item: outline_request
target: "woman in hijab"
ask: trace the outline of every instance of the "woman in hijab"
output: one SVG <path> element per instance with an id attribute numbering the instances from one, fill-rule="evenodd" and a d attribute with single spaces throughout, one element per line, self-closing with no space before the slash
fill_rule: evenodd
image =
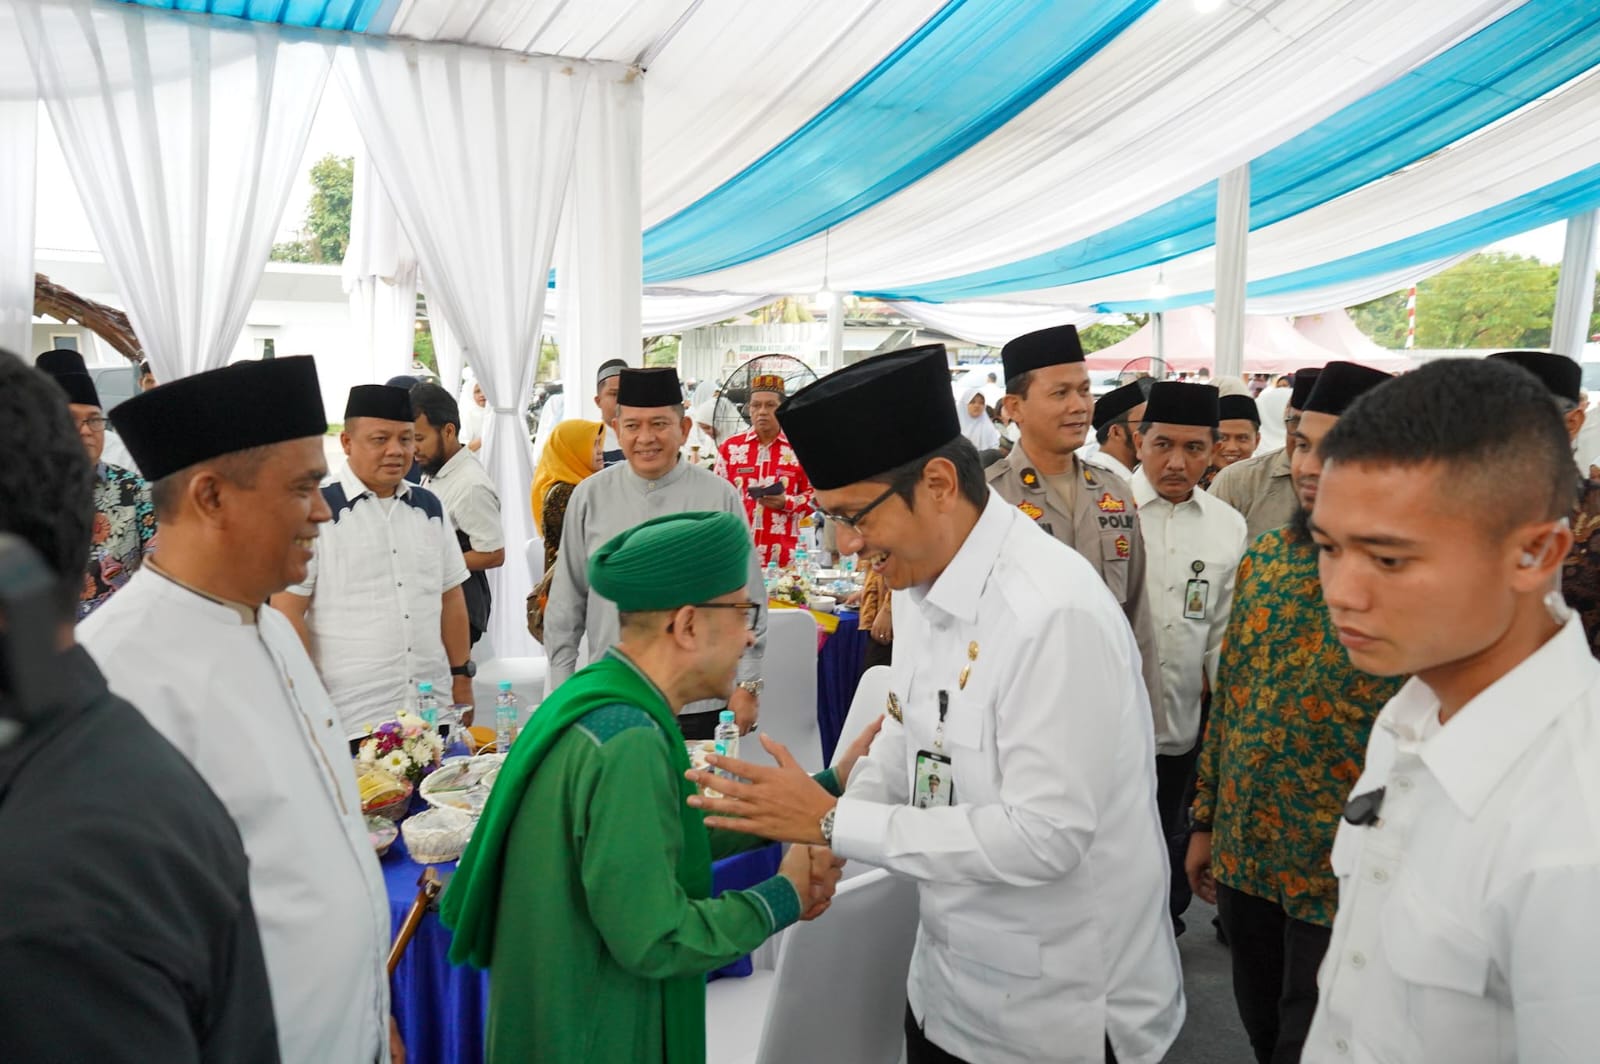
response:
<path id="1" fill-rule="evenodd" d="M 970 387 L 962 393 L 959 411 L 963 434 L 980 452 L 1000 447 L 1000 435 L 988 412 L 985 397 L 978 387 Z"/>
<path id="2" fill-rule="evenodd" d="M 575 485 L 603 467 L 603 426 L 597 421 L 574 419 L 561 422 L 554 429 L 541 455 L 534 475 L 531 496 L 532 513 L 536 527 L 544 541 L 545 567 L 548 574 L 553 568 L 559 546 L 564 515 Z"/>
<path id="3" fill-rule="evenodd" d="M 712 398 L 695 405 L 690 411 L 692 425 L 685 444 L 685 452 L 690 461 L 705 468 L 715 469 L 719 460 L 718 442 L 715 432 L 715 418 L 717 401 Z"/>

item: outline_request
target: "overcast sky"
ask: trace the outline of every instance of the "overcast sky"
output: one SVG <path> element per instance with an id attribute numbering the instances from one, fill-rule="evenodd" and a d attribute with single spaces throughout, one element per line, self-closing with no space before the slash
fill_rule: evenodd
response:
<path id="1" fill-rule="evenodd" d="M 39 248 L 69 250 L 98 250 L 51 126 L 41 113 L 39 133 L 39 157 L 38 206 L 35 243 Z M 359 140 L 358 132 L 340 91 L 325 92 L 276 240 L 291 240 L 304 218 L 306 203 L 312 191 L 307 174 L 311 163 L 329 153 L 352 155 Z M 1549 263 L 1559 263 L 1563 253 L 1565 223 L 1558 223 L 1491 245 L 1489 249 L 1533 256 Z"/>

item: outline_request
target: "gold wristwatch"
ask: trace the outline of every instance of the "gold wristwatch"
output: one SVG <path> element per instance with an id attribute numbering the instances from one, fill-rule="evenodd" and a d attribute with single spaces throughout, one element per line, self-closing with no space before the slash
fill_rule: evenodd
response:
<path id="1" fill-rule="evenodd" d="M 764 687 L 764 679 L 758 678 L 758 679 L 738 681 L 737 687 L 756 697 L 760 696 Z"/>

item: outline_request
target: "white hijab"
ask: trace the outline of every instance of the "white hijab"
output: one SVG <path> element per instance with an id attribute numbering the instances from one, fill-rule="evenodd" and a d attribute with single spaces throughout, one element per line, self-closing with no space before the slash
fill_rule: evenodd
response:
<path id="1" fill-rule="evenodd" d="M 1263 391 L 1257 399 L 1257 407 L 1261 418 L 1260 437 L 1257 454 L 1283 448 L 1286 442 L 1283 416 L 1293 389 L 1274 386 Z"/>
<path id="2" fill-rule="evenodd" d="M 978 387 L 970 387 L 963 392 L 959 402 L 958 411 L 962 427 L 962 434 L 973 443 L 979 451 L 998 448 L 1000 443 L 999 432 L 986 410 L 975 417 L 967 410 L 972 398 L 983 395 Z"/>

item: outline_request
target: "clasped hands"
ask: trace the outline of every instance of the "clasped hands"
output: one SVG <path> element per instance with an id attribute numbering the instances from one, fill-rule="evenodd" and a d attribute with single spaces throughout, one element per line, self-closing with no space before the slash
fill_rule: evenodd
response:
<path id="1" fill-rule="evenodd" d="M 831 850 L 824 846 L 793 845 L 788 849 L 778 871 L 791 881 L 801 901 L 802 911 L 800 919 L 807 921 L 815 919 L 829 908 L 841 876 L 845 860 L 834 856 Z"/>
<path id="2" fill-rule="evenodd" d="M 736 759 L 710 755 L 707 763 L 740 778 L 731 779 L 703 770 L 690 770 L 686 777 L 703 789 L 709 785 L 724 796 L 716 799 L 699 793 L 687 799 L 690 805 L 708 812 L 704 822 L 708 828 L 731 830 L 793 844 L 779 871 L 792 880 L 805 908 L 801 919 L 812 920 L 828 908 L 845 862 L 831 853 L 821 833 L 821 819 L 838 801 L 800 766 L 784 745 L 764 734 L 760 742 L 778 763 L 769 767 Z M 834 768 L 842 788 L 853 766 L 867 751 L 882 724 L 882 716 L 851 744 Z"/>

